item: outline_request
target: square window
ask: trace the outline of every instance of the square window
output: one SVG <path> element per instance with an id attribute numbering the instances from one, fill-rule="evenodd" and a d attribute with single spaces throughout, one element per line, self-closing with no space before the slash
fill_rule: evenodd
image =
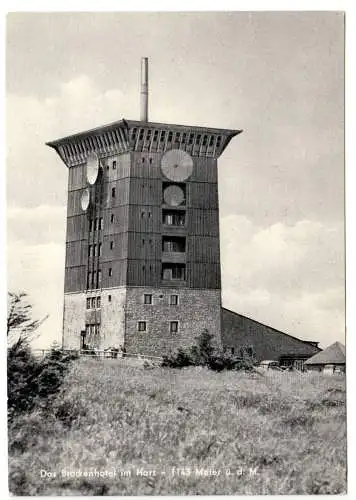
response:
<path id="1" fill-rule="evenodd" d="M 152 304 L 152 294 L 144 294 L 144 304 L 150 304 L 148 305 Z"/>
<path id="2" fill-rule="evenodd" d="M 171 321 L 170 324 L 170 333 L 177 333 L 178 331 L 178 321 Z"/>
<path id="3" fill-rule="evenodd" d="M 178 305 L 178 295 L 171 295 L 170 298 L 170 305 Z"/>
<path id="4" fill-rule="evenodd" d="M 146 330 L 146 321 L 139 321 L 138 324 L 138 331 L 143 332 L 147 331 Z"/>

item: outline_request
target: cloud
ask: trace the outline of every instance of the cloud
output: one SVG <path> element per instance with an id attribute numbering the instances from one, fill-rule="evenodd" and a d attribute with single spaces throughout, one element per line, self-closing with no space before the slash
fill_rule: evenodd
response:
<path id="1" fill-rule="evenodd" d="M 32 208 L 17 207 L 9 208 L 7 212 L 8 234 L 8 238 L 10 242 L 21 242 L 29 245 L 55 243 L 64 245 L 65 239 L 66 210 L 65 206 L 59 206 L 42 205 Z"/>
<path id="2" fill-rule="evenodd" d="M 230 215 L 221 219 L 221 245 L 223 300 L 225 306 L 260 321 L 305 339 L 314 338 L 326 343 L 336 338 L 344 342 L 344 326 L 345 322 L 344 299 L 343 247 L 343 226 L 335 224 L 328 226 L 318 222 L 304 220 L 290 226 L 280 223 L 265 228 L 254 224 L 247 217 Z"/>
<path id="3" fill-rule="evenodd" d="M 29 294 L 29 303 L 33 304 L 33 318 L 41 318 L 49 314 L 48 318 L 39 329 L 40 336 L 36 342 L 36 346 L 48 346 L 55 340 L 60 341 L 62 320 L 64 280 L 64 245 L 52 243 L 42 244 L 22 244 L 15 242 L 9 242 L 7 249 L 8 281 L 8 289 L 15 292 L 24 291 Z"/>

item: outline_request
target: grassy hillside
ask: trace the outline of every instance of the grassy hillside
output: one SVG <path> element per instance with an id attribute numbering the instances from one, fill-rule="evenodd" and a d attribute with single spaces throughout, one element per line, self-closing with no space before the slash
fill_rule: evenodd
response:
<path id="1" fill-rule="evenodd" d="M 81 359 L 75 363 L 54 406 L 17 419 L 9 430 L 10 462 L 10 491 L 15 494 L 49 495 L 238 494 L 338 494 L 346 491 L 346 438 L 345 379 L 339 376 L 301 375 L 271 372 L 265 375 L 228 372 L 216 373 L 197 368 L 177 370 L 159 368 L 145 369 L 141 366 L 125 366 L 125 360 L 105 360 Z M 77 478 L 68 476 L 69 472 L 83 475 Z"/>

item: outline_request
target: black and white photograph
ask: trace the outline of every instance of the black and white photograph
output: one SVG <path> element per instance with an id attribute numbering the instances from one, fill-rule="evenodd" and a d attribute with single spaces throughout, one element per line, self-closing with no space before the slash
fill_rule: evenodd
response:
<path id="1" fill-rule="evenodd" d="M 314 11 L 157 11 L 36 11 L 7 12 L 5 38 L 7 282 L 7 391 L 8 489 L 11 496 L 347 495 L 345 216 L 345 11 Z"/>

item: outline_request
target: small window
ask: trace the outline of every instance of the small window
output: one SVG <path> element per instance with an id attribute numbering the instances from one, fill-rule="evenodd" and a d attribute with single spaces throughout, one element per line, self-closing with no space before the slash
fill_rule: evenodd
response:
<path id="1" fill-rule="evenodd" d="M 96 298 L 94 297 L 92 298 L 91 299 L 91 308 L 93 308 L 93 310 L 96 306 Z"/>
<path id="2" fill-rule="evenodd" d="M 91 288 L 92 284 L 92 273 L 90 272 L 88 272 L 87 279 L 87 288 Z"/>
<path id="3" fill-rule="evenodd" d="M 143 332 L 147 331 L 146 330 L 146 321 L 139 321 L 138 324 L 138 331 Z"/>
<path id="4" fill-rule="evenodd" d="M 142 163 L 145 163 L 145 159 L 146 158 L 142 157 Z"/>
<path id="5" fill-rule="evenodd" d="M 154 134 L 153 141 L 157 141 L 158 135 L 158 130 L 155 130 Z"/>
<path id="6" fill-rule="evenodd" d="M 148 212 L 148 218 L 151 218 L 152 217 L 152 213 L 150 212 Z"/>
<path id="7" fill-rule="evenodd" d="M 116 189 L 114 186 L 112 189 L 112 198 L 115 198 L 116 196 Z"/>
<path id="8" fill-rule="evenodd" d="M 160 138 L 160 142 L 164 142 L 165 138 L 165 131 L 162 131 L 161 134 Z"/>
<path id="9" fill-rule="evenodd" d="M 90 219 L 89 224 L 89 230 L 90 232 L 93 231 L 93 219 Z"/>
<path id="10" fill-rule="evenodd" d="M 146 304 L 151 305 L 152 303 L 152 294 L 144 294 L 144 304 Z"/>
<path id="11" fill-rule="evenodd" d="M 90 309 L 90 305 L 91 303 L 90 298 L 87 298 L 86 303 L 86 308 L 89 309 Z"/>
<path id="12" fill-rule="evenodd" d="M 206 146 L 207 145 L 208 137 L 207 135 L 204 135 L 203 140 L 203 146 Z"/>
<path id="13" fill-rule="evenodd" d="M 98 224 L 98 220 L 99 219 L 95 218 L 94 223 L 94 231 L 98 230 L 97 229 Z"/>
<path id="14" fill-rule="evenodd" d="M 110 250 L 113 250 L 114 246 L 114 242 L 112 241 L 110 241 Z"/>
<path id="15" fill-rule="evenodd" d="M 235 351 L 234 347 L 231 347 L 231 354 L 234 355 L 235 353 Z"/>
<path id="16" fill-rule="evenodd" d="M 152 164 L 152 158 L 149 158 L 149 163 Z"/>
<path id="17" fill-rule="evenodd" d="M 170 333 L 177 333 L 178 331 L 178 321 L 171 321 L 170 324 Z"/>
<path id="18" fill-rule="evenodd" d="M 99 230 L 102 230 L 103 228 L 103 219 L 101 216 L 99 219 Z"/>
<path id="19" fill-rule="evenodd" d="M 99 243 L 98 248 L 98 256 L 101 256 L 102 252 L 102 243 Z"/>
<path id="20" fill-rule="evenodd" d="M 108 296 L 108 302 L 111 302 L 112 301 L 112 297 L 110 293 Z"/>
<path id="21" fill-rule="evenodd" d="M 178 295 L 171 295 L 170 298 L 170 305 L 178 305 Z"/>
<path id="22" fill-rule="evenodd" d="M 145 131 L 142 127 L 140 130 L 139 136 L 139 140 L 142 141 L 144 136 L 144 131 Z"/>
<path id="23" fill-rule="evenodd" d="M 96 256 L 96 250 L 97 246 L 95 243 L 93 246 L 93 256 Z"/>
<path id="24" fill-rule="evenodd" d="M 112 224 L 114 221 L 114 214 L 111 214 L 111 217 L 110 220 Z"/>
<path id="25" fill-rule="evenodd" d="M 145 213 L 143 210 L 141 213 L 141 217 L 142 219 L 145 215 Z"/>
<path id="26" fill-rule="evenodd" d="M 98 289 L 101 285 L 101 270 L 98 270 L 97 273 L 97 283 L 96 285 Z"/>
<path id="27" fill-rule="evenodd" d="M 172 141 L 173 133 L 170 131 L 168 135 L 168 142 L 171 142 Z"/>
<path id="28" fill-rule="evenodd" d="M 210 138 L 209 146 L 213 146 L 214 142 L 214 136 L 213 134 Z"/>
<path id="29" fill-rule="evenodd" d="M 108 274 L 110 278 L 111 276 L 112 278 L 112 268 L 109 268 Z"/>
<path id="30" fill-rule="evenodd" d="M 96 307 L 99 308 L 101 307 L 101 298 L 99 295 L 96 300 Z"/>
<path id="31" fill-rule="evenodd" d="M 92 252 L 93 248 L 92 245 L 89 245 L 88 250 L 88 254 L 90 258 L 92 256 Z"/>
<path id="32" fill-rule="evenodd" d="M 115 171 L 117 164 L 116 160 L 115 159 L 112 163 L 112 167 Z"/>

